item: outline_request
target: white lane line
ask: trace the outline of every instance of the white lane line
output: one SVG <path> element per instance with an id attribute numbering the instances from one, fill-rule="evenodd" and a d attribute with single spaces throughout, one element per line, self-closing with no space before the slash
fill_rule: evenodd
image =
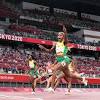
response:
<path id="1" fill-rule="evenodd" d="M 17 99 L 18 100 L 18 99 L 31 100 L 42 100 L 44 99 L 38 98 L 34 98 L 33 96 L 33 98 L 21 96 L 15 96 L 11 95 L 11 96 L 4 95 L 0 95 L 0 98 L 5 98 L 9 99 L 7 98 L 12 99 Z"/>

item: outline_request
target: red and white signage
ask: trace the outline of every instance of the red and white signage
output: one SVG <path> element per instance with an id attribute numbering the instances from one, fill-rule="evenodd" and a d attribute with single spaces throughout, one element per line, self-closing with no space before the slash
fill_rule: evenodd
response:
<path id="1" fill-rule="evenodd" d="M 97 51 L 97 48 L 94 46 L 90 46 L 77 44 L 77 48 L 82 49 L 88 50 Z"/>
<path id="2" fill-rule="evenodd" d="M 30 76 L 29 75 L 25 75 L 13 74 L 0 74 L 0 82 L 16 82 L 25 83 L 29 83 L 30 81 Z M 99 78 L 95 79 L 97 78 L 88 78 L 88 83 L 91 84 L 100 84 L 100 79 Z M 77 83 L 77 81 L 75 80 L 73 80 L 72 83 Z M 64 81 L 61 82 L 66 83 Z"/>
<path id="3" fill-rule="evenodd" d="M 29 82 L 31 81 L 29 80 L 29 78 L 30 80 L 29 75 L 24 75 L 10 74 L 0 74 L 0 82 L 26 82 L 24 83 Z"/>
<path id="4" fill-rule="evenodd" d="M 22 41 L 22 37 L 17 36 L 13 35 L 1 34 L 0 35 L 0 39 L 9 40 L 18 41 Z"/>
<path id="5" fill-rule="evenodd" d="M 41 39 L 29 38 L 17 36 L 4 34 L 0 34 L 0 39 L 9 40 L 17 41 L 31 43 L 42 44 L 49 45 L 53 45 L 54 41 L 46 40 Z M 71 44 L 67 44 L 72 48 L 76 48 L 88 50 L 96 51 L 100 51 L 100 47 L 92 46 L 83 45 L 70 43 Z"/>

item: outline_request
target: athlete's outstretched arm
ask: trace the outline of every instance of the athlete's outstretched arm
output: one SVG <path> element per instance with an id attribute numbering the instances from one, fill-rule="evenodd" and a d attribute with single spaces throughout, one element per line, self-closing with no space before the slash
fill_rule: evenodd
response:
<path id="1" fill-rule="evenodd" d="M 39 48 L 40 48 L 48 52 L 51 52 L 53 49 L 54 51 L 54 49 L 56 45 L 56 43 L 53 43 L 53 45 L 51 49 L 48 49 L 43 46 L 43 45 L 38 44 Z"/>

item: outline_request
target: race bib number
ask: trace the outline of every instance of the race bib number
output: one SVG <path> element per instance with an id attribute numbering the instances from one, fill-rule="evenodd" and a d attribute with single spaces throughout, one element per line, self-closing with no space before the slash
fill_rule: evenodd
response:
<path id="1" fill-rule="evenodd" d="M 62 62 L 61 63 L 63 67 L 66 66 L 66 62 L 64 61 Z"/>

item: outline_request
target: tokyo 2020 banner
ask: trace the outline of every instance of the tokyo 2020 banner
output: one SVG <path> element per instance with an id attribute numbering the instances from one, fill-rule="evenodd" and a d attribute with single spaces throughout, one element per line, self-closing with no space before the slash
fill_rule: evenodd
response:
<path id="1" fill-rule="evenodd" d="M 30 38 L 18 36 L 5 34 L 0 34 L 0 39 L 4 40 L 8 40 L 17 41 L 31 43 L 42 44 L 49 45 L 53 45 L 53 41 L 54 43 L 55 41 L 46 40 L 40 39 Z M 100 51 L 100 47 L 93 46 L 83 45 L 79 44 L 69 43 L 68 46 L 74 48 L 82 49 L 86 50 L 99 51 Z"/>

